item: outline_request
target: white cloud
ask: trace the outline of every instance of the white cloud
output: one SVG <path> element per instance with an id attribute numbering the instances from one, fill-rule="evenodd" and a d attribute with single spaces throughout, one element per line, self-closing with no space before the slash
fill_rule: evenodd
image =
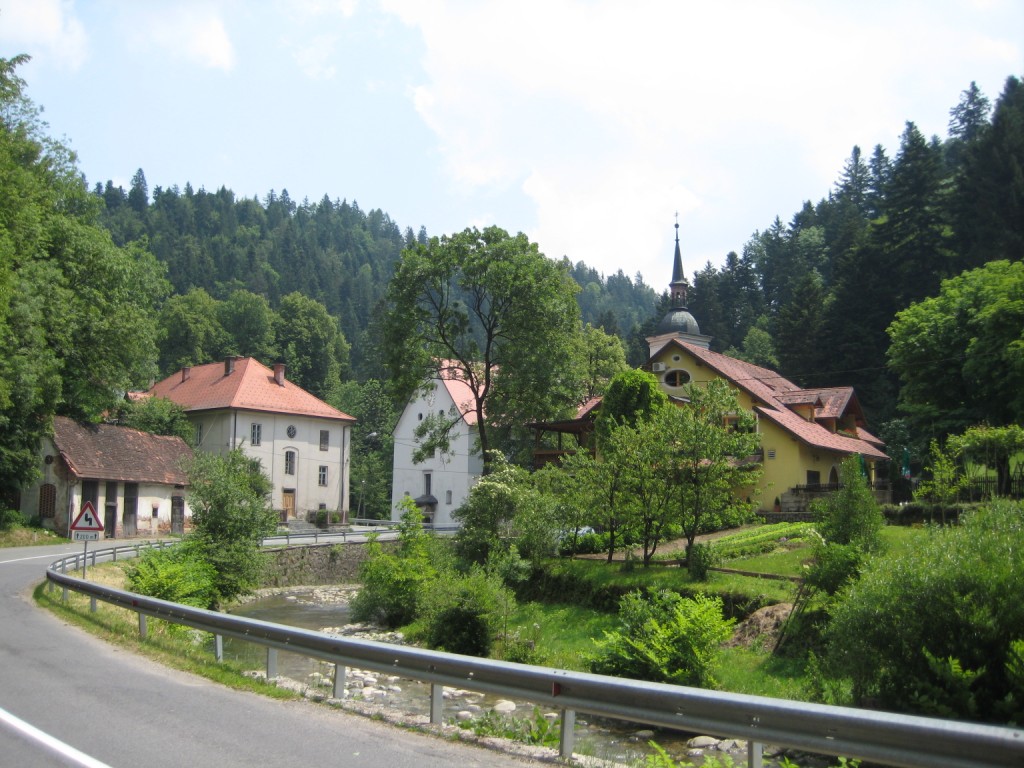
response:
<path id="1" fill-rule="evenodd" d="M 382 0 L 384 9 L 420 30 L 425 45 L 424 80 L 413 89 L 415 108 L 436 136 L 449 175 L 466 195 L 519 186 L 536 208 L 534 237 L 547 254 L 581 260 L 606 272 L 635 264 L 660 286 L 659 266 L 669 258 L 674 210 L 680 210 L 682 231 L 709 242 L 702 228 L 720 227 L 717 250 L 691 254 L 691 263 L 719 262 L 728 250 L 739 250 L 752 230 L 767 227 L 777 213 L 787 220 L 804 199 L 825 196 L 854 144 L 893 148 L 906 119 L 931 121 L 922 130 L 944 134 L 948 110 L 973 77 L 978 55 L 999 60 L 1009 74 L 1020 68 L 1021 46 L 1013 29 L 991 30 L 983 43 L 971 31 L 979 6 L 951 6 L 948 13 L 931 13 L 919 2 L 869 2 L 857 7 L 798 2 L 677 3 L 648 0 L 626 4 L 612 0 L 523 0 L 517 3 L 404 0 Z M 739 199 L 758 195 L 763 219 L 727 223 Z M 942 107 L 919 115 L 916 98 L 947 98 Z"/>
<path id="2" fill-rule="evenodd" d="M 324 80 L 333 78 L 337 72 L 337 68 L 331 61 L 334 55 L 338 39 L 336 35 L 321 34 L 307 40 L 300 46 L 294 46 L 293 58 L 306 76 L 312 79 Z"/>
<path id="3" fill-rule="evenodd" d="M 62 67 L 76 71 L 84 62 L 88 53 L 88 40 L 83 26 L 74 13 L 73 3 L 64 0 L 5 0 L 0 7 L 0 40 L 14 47 L 29 46 L 42 49 L 43 54 L 34 54 L 39 58 L 48 57 Z M 24 48 L 11 53 L 28 52 Z"/>
<path id="4" fill-rule="evenodd" d="M 163 6 L 137 6 L 125 16 L 125 27 L 130 30 L 129 37 L 135 47 L 145 49 L 153 44 L 174 57 L 182 57 L 204 68 L 228 71 L 234 70 L 236 62 L 235 51 L 219 11 L 216 7 L 190 3 Z"/>

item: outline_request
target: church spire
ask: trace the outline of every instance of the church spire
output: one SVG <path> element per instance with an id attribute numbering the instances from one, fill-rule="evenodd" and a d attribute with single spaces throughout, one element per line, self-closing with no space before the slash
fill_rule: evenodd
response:
<path id="1" fill-rule="evenodd" d="M 687 294 L 689 287 L 683 271 L 679 239 L 679 234 L 678 213 L 676 213 L 675 232 L 675 243 L 674 260 L 672 278 L 670 285 L 670 294 L 673 309 L 686 309 L 687 303 Z"/>

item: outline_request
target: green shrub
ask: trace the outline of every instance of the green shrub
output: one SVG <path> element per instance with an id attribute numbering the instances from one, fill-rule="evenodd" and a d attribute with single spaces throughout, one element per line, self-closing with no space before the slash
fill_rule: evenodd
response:
<path id="1" fill-rule="evenodd" d="M 399 526 L 399 538 L 396 554 L 385 553 L 377 541 L 373 538 L 368 547 L 368 556 L 360 567 L 361 588 L 352 601 L 350 607 L 352 618 L 356 621 L 366 621 L 390 628 L 406 625 L 419 616 L 421 598 L 430 591 L 423 588 L 436 578 L 437 569 L 432 565 L 429 536 L 422 530 L 422 515 L 408 496 L 402 503 L 404 509 Z"/>
<path id="2" fill-rule="evenodd" d="M 720 645 L 731 636 L 733 621 L 723 618 L 721 599 L 700 594 L 687 599 L 673 592 L 649 590 L 646 596 L 639 591 L 630 592 L 621 600 L 619 612 L 622 627 L 620 631 L 605 633 L 605 639 L 598 642 L 598 654 L 590 665 L 593 672 L 637 679 L 713 688 L 716 683 L 713 672 Z"/>
<path id="3" fill-rule="evenodd" d="M 0 531 L 6 531 L 17 526 L 24 526 L 27 522 L 25 516 L 19 511 L 10 509 L 0 508 Z"/>
<path id="4" fill-rule="evenodd" d="M 421 602 L 426 643 L 431 648 L 470 655 L 488 656 L 495 636 L 501 632 L 503 622 L 515 610 L 516 602 L 510 590 L 505 587 L 499 575 L 485 572 L 481 567 L 474 567 L 468 574 L 446 573 L 431 584 L 429 592 L 422 596 Z"/>
<path id="5" fill-rule="evenodd" d="M 696 581 L 706 581 L 712 568 L 720 564 L 720 559 L 712 546 L 706 543 L 696 542 L 690 549 L 687 558 L 687 567 L 690 574 Z"/>
<path id="6" fill-rule="evenodd" d="M 867 559 L 860 579 L 840 591 L 825 633 L 830 673 L 851 680 L 855 703 L 870 699 L 883 709 L 997 722 L 1024 722 L 1024 688 L 1017 674 L 1016 642 L 1024 638 L 1024 547 L 1024 506 L 1002 500 L 964 515 L 960 527 L 934 529 L 926 542 L 897 559 Z"/>
<path id="7" fill-rule="evenodd" d="M 171 548 L 145 551 L 140 557 L 130 562 L 125 570 L 128 589 L 139 594 L 201 608 L 211 608 L 216 597 L 215 587 L 216 572 L 213 566 L 204 560 L 199 550 L 184 543 Z"/>
<path id="8" fill-rule="evenodd" d="M 875 551 L 881 544 L 881 531 L 885 523 L 878 505 L 861 472 L 859 458 L 855 456 L 844 461 L 840 469 L 840 489 L 825 499 L 812 502 L 811 509 L 816 519 L 816 528 L 826 542 L 846 545 L 851 544 L 859 547 L 865 551 Z"/>
<path id="9" fill-rule="evenodd" d="M 808 585 L 823 591 L 832 596 L 848 583 L 856 578 L 865 554 L 856 546 L 825 542 L 815 548 L 814 561 L 806 572 L 805 581 Z"/>

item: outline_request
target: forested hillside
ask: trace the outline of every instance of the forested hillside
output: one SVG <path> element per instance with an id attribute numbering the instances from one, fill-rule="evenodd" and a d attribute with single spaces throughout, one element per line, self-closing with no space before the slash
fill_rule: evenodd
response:
<path id="1" fill-rule="evenodd" d="M 729 253 L 721 267 L 709 263 L 696 273 L 690 308 L 717 351 L 732 349 L 753 362 L 769 364 L 775 359 L 782 374 L 806 386 L 854 385 L 876 428 L 899 413 L 900 382 L 886 364 L 890 341 L 887 329 L 899 311 L 939 292 L 941 281 L 1000 258 L 1019 262 L 1024 256 L 1024 86 L 1012 76 L 994 107 L 972 83 L 951 111 L 948 138 L 926 137 L 909 121 L 892 158 L 881 145 L 866 154 L 854 146 L 833 189 L 816 203 L 808 202 L 785 223 L 778 218 L 763 230 L 755 232 L 739 253 Z M 958 368 L 965 349 L 948 348 L 949 368 Z"/>
<path id="2" fill-rule="evenodd" d="M 295 291 L 322 304 L 338 322 L 350 349 L 349 375 L 361 381 L 380 375 L 371 325 L 402 248 L 428 239 L 426 227 L 403 229 L 380 209 L 363 212 L 356 201 L 322 199 L 316 203 L 292 201 L 286 190 L 278 194 L 271 190 L 263 200 L 238 198 L 225 187 L 213 192 L 190 187 L 148 190 L 143 169 L 138 170 L 127 191 L 110 183 L 94 185 L 93 194 L 104 202 L 103 222 L 119 246 L 145 238 L 149 250 L 168 267 L 168 277 L 177 295 L 200 288 L 216 300 L 224 301 L 241 289 L 266 298 L 271 308 L 279 308 L 282 298 Z M 620 272 L 607 278 L 581 263 L 567 266 L 582 290 L 579 295 L 583 321 L 623 336 L 647 320 L 653 311 L 657 294 L 638 277 L 634 280 Z M 173 355 L 162 355 L 161 366 L 165 374 L 182 362 Z M 212 360 L 217 350 L 209 349 Z"/>
<path id="3" fill-rule="evenodd" d="M 709 263 L 692 276 L 691 309 L 714 348 L 774 368 L 805 386 L 854 385 L 876 427 L 898 415 L 899 382 L 885 360 L 890 342 L 886 331 L 899 310 L 937 293 L 942 280 L 996 259 L 1021 260 L 1024 240 L 1024 93 L 1018 78 L 1010 77 L 994 107 L 972 82 L 951 110 L 947 138 L 927 137 L 909 121 L 894 152 L 878 144 L 868 152 L 854 146 L 832 189 L 815 203 L 809 201 L 786 222 L 778 217 L 717 265 Z M 264 297 L 274 311 L 294 291 L 321 304 L 338 321 L 349 358 L 341 357 L 345 377 L 361 381 L 380 376 L 379 343 L 373 336 L 374 316 L 403 247 L 428 238 L 426 228 L 402 228 L 381 210 L 362 211 L 355 201 L 294 202 L 285 191 L 268 193 L 264 199 L 237 199 L 230 190 L 148 189 L 141 169 L 128 189 L 96 183 L 92 194 L 104 201 L 102 220 L 119 246 L 141 240 L 168 268 L 168 277 L 177 295 L 200 287 L 216 301 L 225 301 L 239 288 Z M 581 289 L 578 298 L 583 321 L 621 337 L 633 366 L 647 359 L 644 340 L 668 305 L 666 295 L 621 271 L 607 276 L 566 258 L 566 266 Z M 159 361 L 164 373 L 182 360 L 166 352 Z M 665 254 L 667 281 L 671 254 Z M 221 350 L 206 349 L 212 359 Z"/>

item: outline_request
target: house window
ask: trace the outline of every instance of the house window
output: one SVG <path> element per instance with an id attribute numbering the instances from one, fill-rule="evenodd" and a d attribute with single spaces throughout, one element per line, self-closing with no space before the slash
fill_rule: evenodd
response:
<path id="1" fill-rule="evenodd" d="M 197 446 L 201 446 L 203 441 L 203 426 L 201 423 L 196 425 L 195 440 Z"/>
<path id="2" fill-rule="evenodd" d="M 322 487 L 326 487 L 328 483 L 328 466 L 324 465 L 320 465 L 318 473 L 318 485 Z"/>
<path id="3" fill-rule="evenodd" d="M 670 387 L 680 387 L 688 384 L 690 380 L 690 376 L 686 371 L 677 369 L 666 372 L 664 379 L 665 384 Z"/>
<path id="4" fill-rule="evenodd" d="M 451 490 L 447 490 L 446 493 L 446 503 L 447 505 L 451 505 L 453 500 L 453 493 Z"/>
<path id="5" fill-rule="evenodd" d="M 813 470 L 807 470 L 807 486 L 816 486 L 820 485 L 820 472 Z"/>
<path id="6" fill-rule="evenodd" d="M 290 450 L 285 452 L 285 474 L 290 475 L 296 475 L 296 456 L 295 452 Z"/>
<path id="7" fill-rule="evenodd" d="M 424 495 L 430 495 L 431 493 L 432 477 L 431 473 L 424 473 Z"/>
<path id="8" fill-rule="evenodd" d="M 327 451 L 329 448 L 329 430 L 320 430 L 319 435 L 320 435 L 319 444 L 319 450 L 323 451 Z"/>
<path id="9" fill-rule="evenodd" d="M 775 449 L 768 449 L 767 452 L 767 458 L 770 459 L 775 459 L 776 457 L 776 453 Z"/>
<path id="10" fill-rule="evenodd" d="M 261 446 L 262 429 L 262 425 L 258 423 L 251 423 L 251 434 L 250 443 L 252 447 Z"/>

